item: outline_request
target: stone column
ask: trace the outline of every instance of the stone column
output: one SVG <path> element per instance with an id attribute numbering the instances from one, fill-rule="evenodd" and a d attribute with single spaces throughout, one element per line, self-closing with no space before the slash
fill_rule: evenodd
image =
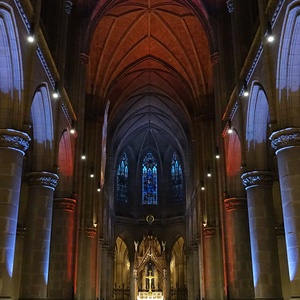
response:
<path id="1" fill-rule="evenodd" d="M 250 238 L 252 258 L 252 266 L 253 274 L 255 299 L 282 299 L 281 279 L 280 275 L 278 249 L 276 232 L 275 227 L 275 219 L 272 192 L 272 174 L 267 171 L 253 171 L 242 174 L 242 180 L 247 193 L 248 209 L 249 220 Z"/>
<path id="2" fill-rule="evenodd" d="M 193 257 L 193 253 L 191 250 L 187 252 L 186 259 L 186 286 L 188 291 L 189 297 L 189 299 L 195 299 L 194 294 L 194 268 Z"/>
<path id="3" fill-rule="evenodd" d="M 13 264 L 15 252 L 15 247 L 17 227 L 19 203 L 22 174 L 24 152 L 28 149 L 30 138 L 26 133 L 20 131 L 9 129 L 0 129 L 0 191 L 1 195 L 0 200 L 0 280 L 0 299 L 10 299 L 12 292 L 12 282 Z"/>
<path id="4" fill-rule="evenodd" d="M 58 176 L 53 173 L 40 171 L 42 172 L 34 172 L 27 174 L 28 188 L 28 200 L 26 222 L 26 230 L 24 244 L 23 263 L 22 267 L 21 284 L 20 299 L 46 299 L 47 295 L 48 275 L 49 264 L 50 242 L 52 218 L 53 200 L 53 194 L 58 182 Z"/>
<path id="5" fill-rule="evenodd" d="M 205 288 L 205 292 L 206 300 L 211 300 L 222 299 L 222 291 L 220 291 L 219 281 L 215 279 L 219 277 L 220 268 L 219 270 L 220 262 L 218 261 L 219 257 L 219 247 L 217 246 L 218 240 L 216 232 L 216 227 L 207 227 L 203 229 L 203 235 L 204 239 L 203 244 L 204 249 L 203 253 L 204 257 L 204 272 Z"/>
<path id="6" fill-rule="evenodd" d="M 99 237 L 98 240 L 97 258 L 97 286 L 98 284 L 97 290 L 96 297 L 101 300 L 102 281 L 102 259 L 102 251 L 103 239 Z"/>
<path id="7" fill-rule="evenodd" d="M 87 300 L 91 300 L 95 299 L 96 289 L 96 272 L 97 262 L 96 257 L 97 229 L 93 227 L 91 228 L 84 228 L 85 239 L 84 248 L 83 254 L 82 268 L 83 276 L 81 277 L 83 282 L 82 296 L 81 299 Z"/>
<path id="8" fill-rule="evenodd" d="M 100 293 L 103 299 L 106 300 L 107 298 L 107 292 L 106 287 L 107 289 L 107 282 L 106 284 L 107 278 L 107 254 L 108 248 L 107 244 L 103 244 L 102 247 L 102 255 L 101 272 L 101 279 L 102 277 L 101 284 L 101 293 Z"/>
<path id="9" fill-rule="evenodd" d="M 229 299 L 253 299 L 254 295 L 253 287 L 252 272 L 251 255 L 250 244 L 249 227 L 247 206 L 247 202 L 246 198 L 239 198 L 235 197 L 233 198 L 228 198 L 224 200 L 225 208 L 225 240 L 227 257 L 226 255 L 227 267 L 227 283 L 228 285 L 227 290 Z"/>
<path id="10" fill-rule="evenodd" d="M 286 242 L 291 290 L 291 298 L 296 299 L 300 299 L 300 219 L 300 212 L 299 214 L 300 201 L 300 128 L 286 128 L 273 133 L 270 138 L 272 141 L 272 146 L 276 151 L 278 166 L 283 213 Z"/>
<path id="11" fill-rule="evenodd" d="M 74 246 L 75 231 L 74 233 L 75 225 L 75 216 L 74 212 L 77 200 L 68 198 L 54 198 L 52 230 L 51 241 L 50 263 L 49 270 L 49 277 L 48 298 L 53 299 L 71 299 L 73 294 L 74 270 Z"/>
<path id="12" fill-rule="evenodd" d="M 106 282 L 106 294 L 107 298 L 105 299 L 112 299 L 113 291 L 113 276 L 114 256 L 114 252 L 110 250 L 108 251 L 107 252 L 107 270 L 106 275 L 108 280 Z"/>
<path id="13" fill-rule="evenodd" d="M 199 245 L 195 244 L 192 246 L 193 256 L 193 260 L 194 276 L 194 299 L 199 299 L 200 295 L 200 289 L 199 266 L 199 261 L 198 246 Z"/>

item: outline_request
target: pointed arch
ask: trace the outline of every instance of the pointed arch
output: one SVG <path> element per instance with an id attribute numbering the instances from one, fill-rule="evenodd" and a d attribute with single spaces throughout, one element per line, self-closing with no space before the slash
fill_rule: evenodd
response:
<path id="1" fill-rule="evenodd" d="M 241 156 L 241 145 L 239 137 L 236 131 L 234 129 L 231 134 L 227 134 L 225 138 L 225 154 L 226 164 L 227 184 L 227 188 L 229 195 L 233 195 L 238 196 L 239 191 L 243 196 L 244 191 L 240 177 L 241 173 L 241 165 L 242 161 Z"/>
<path id="2" fill-rule="evenodd" d="M 0 105 L 0 128 L 18 128 L 18 120 L 20 116 L 21 106 L 21 98 L 23 87 L 23 79 L 22 60 L 19 42 L 19 37 L 16 28 L 17 28 L 12 8 L 1 2 L 0 5 L 0 94 L 1 98 Z"/>
<path id="3" fill-rule="evenodd" d="M 300 9 L 299 0 L 289 5 L 284 20 L 280 39 L 278 60 L 277 67 L 277 80 L 276 78 L 279 103 L 278 111 L 280 127 L 282 128 L 289 127 L 300 127 L 300 120 L 299 116 L 300 112 L 299 90 L 300 80 Z"/>
<path id="4" fill-rule="evenodd" d="M 266 95 L 263 89 L 259 84 L 255 83 L 251 90 L 248 106 L 247 115 L 246 131 L 247 151 L 247 164 L 248 168 L 252 169 L 254 168 L 267 169 L 267 152 L 268 130 L 268 125 L 270 117 L 269 106 Z"/>
<path id="5" fill-rule="evenodd" d="M 72 193 L 72 182 L 74 167 L 74 158 L 71 138 L 70 137 L 70 133 L 67 129 L 63 133 L 59 142 L 58 155 L 59 181 L 58 185 L 56 189 L 56 193 L 57 197 L 69 197 Z M 61 188 L 64 192 L 64 195 L 60 195 Z"/>
<path id="6" fill-rule="evenodd" d="M 33 98 L 31 109 L 31 116 L 33 135 L 33 145 L 35 170 L 47 170 L 48 168 L 53 166 L 53 140 L 54 136 L 53 129 L 53 123 L 51 102 L 50 101 L 51 99 L 47 85 L 40 85 L 36 91 Z"/>

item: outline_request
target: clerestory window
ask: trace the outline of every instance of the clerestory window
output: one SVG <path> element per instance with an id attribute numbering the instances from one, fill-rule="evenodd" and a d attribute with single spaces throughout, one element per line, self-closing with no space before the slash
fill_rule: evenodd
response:
<path id="1" fill-rule="evenodd" d="M 118 201 L 127 203 L 128 201 L 128 159 L 126 153 L 124 152 L 122 156 L 119 164 L 117 170 L 117 199 Z"/>
<path id="2" fill-rule="evenodd" d="M 179 202 L 183 200 L 183 179 L 182 168 L 179 160 L 178 157 L 174 151 L 172 158 L 171 173 L 171 183 L 172 197 L 172 201 L 175 202 Z"/>
<path id="3" fill-rule="evenodd" d="M 142 204 L 155 205 L 157 205 L 157 164 L 154 157 L 152 153 L 148 152 L 143 160 L 142 167 Z"/>

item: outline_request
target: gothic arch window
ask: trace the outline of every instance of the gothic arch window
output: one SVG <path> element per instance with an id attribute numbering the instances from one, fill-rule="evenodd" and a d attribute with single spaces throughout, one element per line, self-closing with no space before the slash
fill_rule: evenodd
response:
<path id="1" fill-rule="evenodd" d="M 172 157 L 171 172 L 171 181 L 172 197 L 172 201 L 177 202 L 179 202 L 183 200 L 183 177 L 181 164 L 175 152 L 174 152 Z"/>
<path id="2" fill-rule="evenodd" d="M 154 157 L 152 153 L 148 152 L 143 160 L 142 169 L 142 204 L 156 205 L 157 203 L 157 164 Z"/>
<path id="3" fill-rule="evenodd" d="M 124 152 L 122 156 L 119 164 L 117 170 L 117 199 L 118 201 L 127 203 L 128 201 L 128 159 L 126 153 Z"/>

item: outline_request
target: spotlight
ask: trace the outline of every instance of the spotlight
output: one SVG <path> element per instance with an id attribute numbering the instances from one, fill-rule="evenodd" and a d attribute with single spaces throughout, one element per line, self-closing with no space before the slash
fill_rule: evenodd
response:
<path id="1" fill-rule="evenodd" d="M 233 130 L 231 125 L 231 121 L 229 118 L 228 122 L 227 126 L 228 124 L 228 131 L 226 131 L 230 134 L 232 134 Z"/>
<path id="2" fill-rule="evenodd" d="M 73 119 L 72 122 L 70 132 L 71 134 L 75 134 L 76 133 L 75 126 L 75 122 Z"/>
<path id="3" fill-rule="evenodd" d="M 266 38 L 267 36 L 267 41 L 271 43 L 275 40 L 275 38 L 272 32 L 272 26 L 271 22 L 268 22 L 267 27 L 267 33 Z"/>
<path id="4" fill-rule="evenodd" d="M 204 191 L 205 190 L 204 181 L 201 181 L 201 190 Z"/>
<path id="5" fill-rule="evenodd" d="M 33 43 L 35 41 L 34 28 L 34 23 L 33 23 L 30 25 L 29 34 L 27 37 L 27 41 L 30 43 Z"/>
<path id="6" fill-rule="evenodd" d="M 101 189 L 100 182 L 98 182 L 97 192 L 101 192 Z"/>
<path id="7" fill-rule="evenodd" d="M 84 148 L 83 148 L 81 156 L 81 160 L 85 160 L 86 159 L 85 150 Z"/>
<path id="8" fill-rule="evenodd" d="M 90 178 L 94 178 L 95 174 L 94 176 L 94 169 L 93 168 L 91 169 Z"/>
<path id="9" fill-rule="evenodd" d="M 208 165 L 207 177 L 211 177 L 212 176 L 211 171 L 209 166 Z"/>
<path id="10" fill-rule="evenodd" d="M 219 149 L 220 148 L 216 147 L 216 153 L 215 158 L 218 159 L 220 158 Z"/>
<path id="11" fill-rule="evenodd" d="M 243 86 L 243 95 L 244 97 L 248 97 L 249 96 L 249 92 L 247 87 L 247 83 L 245 79 Z"/>
<path id="12" fill-rule="evenodd" d="M 54 88 L 54 90 L 52 94 L 53 98 L 56 99 L 60 98 L 60 94 L 58 88 L 58 84 L 56 81 Z"/>

